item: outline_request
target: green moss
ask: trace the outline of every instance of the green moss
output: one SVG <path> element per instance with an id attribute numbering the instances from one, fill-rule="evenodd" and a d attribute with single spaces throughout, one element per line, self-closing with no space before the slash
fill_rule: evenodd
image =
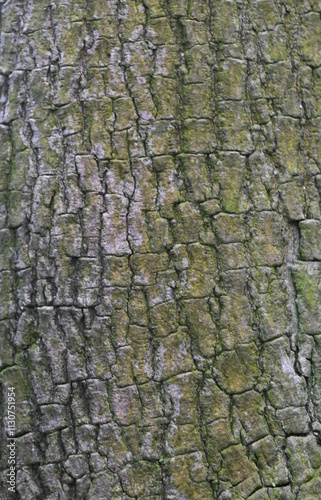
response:
<path id="1" fill-rule="evenodd" d="M 243 392 L 253 387 L 258 380 L 259 375 L 258 360 L 258 353 L 254 343 L 238 346 L 235 351 L 228 351 L 219 356 L 217 364 L 217 382 L 220 387 L 229 394 L 235 394 Z"/>
<path id="2" fill-rule="evenodd" d="M 299 300 L 303 301 L 309 308 L 314 309 L 319 301 L 318 286 L 316 282 L 315 277 L 312 273 L 309 273 L 307 267 L 303 266 L 298 266 L 294 273 L 294 280 Z"/>

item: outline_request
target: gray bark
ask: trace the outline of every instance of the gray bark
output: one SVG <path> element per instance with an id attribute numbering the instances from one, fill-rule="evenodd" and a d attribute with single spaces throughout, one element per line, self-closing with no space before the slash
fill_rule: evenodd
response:
<path id="1" fill-rule="evenodd" d="M 201 499 L 302 500 L 319 498 L 321 489 L 321 265 L 321 149 L 321 25 L 319 0 L 105 0 L 66 0 L 49 3 L 41 0 L 1 1 L 0 87 L 1 91 L 0 136 L 0 246 L 0 360 L 2 428 L 1 455 L 2 498 L 62 500 L 150 499 L 187 500 Z M 15 387 L 16 407 L 16 493 L 8 492 L 8 391 Z"/>

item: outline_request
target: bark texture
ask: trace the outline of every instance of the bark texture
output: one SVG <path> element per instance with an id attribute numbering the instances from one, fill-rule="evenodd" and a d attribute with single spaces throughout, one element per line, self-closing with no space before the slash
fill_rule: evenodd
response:
<path id="1" fill-rule="evenodd" d="M 174 500 L 242 499 L 261 500 L 318 499 L 321 494 L 321 101 L 321 0 L 52 0 L 1 0 L 0 114 L 1 230 L 0 372 L 2 387 L 2 500 L 13 498 L 5 486 L 7 467 L 6 430 L 7 387 L 16 387 L 17 419 L 17 500 L 123 500 L 127 499 Z"/>

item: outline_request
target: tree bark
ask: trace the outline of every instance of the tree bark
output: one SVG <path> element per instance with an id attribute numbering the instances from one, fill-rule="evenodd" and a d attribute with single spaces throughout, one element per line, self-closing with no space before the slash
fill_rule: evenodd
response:
<path id="1" fill-rule="evenodd" d="M 114 500 L 301 499 L 319 498 L 321 489 L 321 211 L 321 126 L 321 0 L 64 0 L 60 1 L 12 0 L 1 3 L 1 44 L 0 67 L 1 105 L 0 131 L 1 231 L 0 373 L 2 388 L 2 499 Z M 8 491 L 9 389 L 15 390 L 16 492 Z"/>

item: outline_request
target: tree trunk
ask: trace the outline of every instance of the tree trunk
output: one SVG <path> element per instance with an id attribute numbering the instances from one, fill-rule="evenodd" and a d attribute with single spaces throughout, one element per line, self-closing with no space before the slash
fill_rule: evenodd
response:
<path id="1" fill-rule="evenodd" d="M 37 0 L 2 0 L 0 76 L 1 94 L 0 158 L 1 174 L 1 250 L 0 357 L 2 392 L 2 498 L 32 500 L 111 500 L 308 499 L 319 499 L 321 488 L 321 211 L 321 148 L 321 0 L 53 0 L 52 4 Z M 16 491 L 8 490 L 10 443 L 15 442 Z M 10 435 L 10 398 L 15 397 L 15 429 Z"/>

